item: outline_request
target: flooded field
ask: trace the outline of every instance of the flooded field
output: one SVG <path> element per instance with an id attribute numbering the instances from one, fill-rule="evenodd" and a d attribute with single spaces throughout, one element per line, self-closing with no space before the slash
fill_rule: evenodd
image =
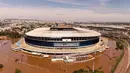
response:
<path id="1" fill-rule="evenodd" d="M 15 73 L 15 70 L 16 68 L 21 70 L 22 72 L 23 73 L 73 73 L 74 70 L 83 69 L 88 69 L 87 67 L 88 65 L 91 69 L 93 65 L 93 61 L 90 61 L 82 63 L 66 63 L 60 62 L 54 63 L 54 62 L 52 63 L 50 59 L 46 58 L 42 58 L 38 56 L 35 56 L 21 52 L 16 52 L 12 51 L 11 46 L 11 42 L 9 41 L 4 41 L 8 43 L 6 43 L 2 45 L 0 43 L 0 64 L 3 64 L 4 66 L 4 67 L 1 71 L 0 69 L 0 73 Z M 95 68 L 96 69 L 101 67 L 101 70 L 105 72 L 103 73 L 110 73 L 111 70 L 113 65 L 115 64 L 115 61 L 116 57 L 120 56 L 121 52 L 116 50 L 115 51 L 116 46 L 116 42 L 114 40 L 110 40 L 109 38 L 108 43 L 108 45 L 109 49 L 108 49 L 104 52 L 103 53 L 103 54 L 94 60 L 95 66 L 94 64 Z M 2 41 L 0 41 L 0 42 L 4 42 Z"/>

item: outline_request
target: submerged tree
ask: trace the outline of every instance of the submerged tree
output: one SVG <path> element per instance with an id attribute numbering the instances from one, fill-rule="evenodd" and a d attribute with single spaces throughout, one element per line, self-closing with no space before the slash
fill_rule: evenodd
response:
<path id="1" fill-rule="evenodd" d="M 4 67 L 4 65 L 2 64 L 0 64 L 0 69 Z"/>
<path id="2" fill-rule="evenodd" d="M 21 70 L 17 69 L 15 69 L 15 73 L 21 73 Z"/>
<path id="3" fill-rule="evenodd" d="M 80 69 L 73 72 L 74 73 L 105 73 L 102 71 L 99 70 L 103 67 L 100 67 L 97 69 L 93 71 L 90 67 L 87 66 L 87 67 L 89 70 Z"/>

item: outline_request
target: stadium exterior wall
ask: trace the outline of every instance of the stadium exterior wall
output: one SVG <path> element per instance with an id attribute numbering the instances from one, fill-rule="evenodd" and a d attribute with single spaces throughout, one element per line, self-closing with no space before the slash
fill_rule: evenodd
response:
<path id="1" fill-rule="evenodd" d="M 99 42 L 100 38 L 99 37 L 94 39 L 82 41 L 66 42 L 52 42 L 42 41 L 30 39 L 25 37 L 25 42 L 32 45 L 43 46 L 48 47 L 52 47 L 56 48 L 60 47 L 65 48 L 70 47 L 74 48 L 73 47 L 75 48 L 76 46 L 78 48 L 79 47 L 83 47 L 95 44 Z"/>

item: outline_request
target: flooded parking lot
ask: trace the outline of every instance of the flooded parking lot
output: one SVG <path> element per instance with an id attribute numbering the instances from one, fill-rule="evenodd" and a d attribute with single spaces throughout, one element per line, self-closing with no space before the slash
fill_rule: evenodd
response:
<path id="1" fill-rule="evenodd" d="M 12 51 L 11 44 L 11 42 L 9 41 L 4 41 L 5 42 L 6 42 L 5 44 L 0 44 L 0 64 L 3 64 L 4 66 L 4 67 L 1 71 L 0 69 L 0 73 L 14 73 L 16 68 L 21 70 L 22 72 L 23 73 L 71 73 L 75 70 L 82 69 L 89 69 L 85 66 L 89 66 L 91 69 L 93 65 L 93 61 L 90 61 L 82 63 L 68 63 L 58 62 L 52 63 L 50 59 L 46 58 L 43 58 L 39 56 L 36 56 L 28 54 L 21 52 L 16 52 Z M 98 57 L 94 60 L 95 64 L 95 69 L 100 68 L 100 66 L 102 71 L 103 69 L 104 73 L 109 73 L 112 68 L 112 67 L 115 63 L 115 58 L 119 56 L 120 56 L 121 52 L 120 51 L 115 49 L 116 47 L 116 42 L 113 40 L 109 39 L 107 44 L 109 48 L 109 50 L 108 48 L 105 52 L 104 51 L 102 55 Z M 0 42 L 2 43 L 3 41 L 1 41 Z"/>

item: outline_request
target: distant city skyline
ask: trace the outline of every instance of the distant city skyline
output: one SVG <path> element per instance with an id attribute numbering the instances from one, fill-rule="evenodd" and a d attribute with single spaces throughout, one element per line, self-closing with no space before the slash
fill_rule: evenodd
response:
<path id="1" fill-rule="evenodd" d="M 51 21 L 98 21 L 115 22 L 130 22 L 130 0 L 0 0 L 0 18 L 10 18 L 27 19 L 37 19 Z"/>

